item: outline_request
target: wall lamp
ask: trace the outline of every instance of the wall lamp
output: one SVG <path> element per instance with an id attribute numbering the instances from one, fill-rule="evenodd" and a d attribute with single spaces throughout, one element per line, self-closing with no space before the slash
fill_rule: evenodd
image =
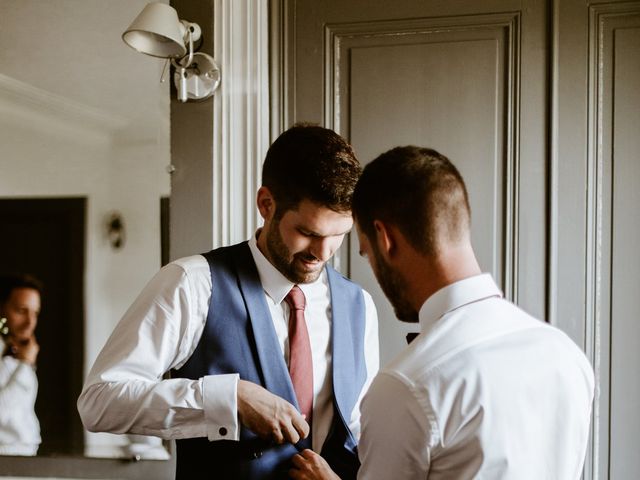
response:
<path id="1" fill-rule="evenodd" d="M 201 38 L 201 28 L 195 23 L 179 19 L 176 10 L 168 4 L 154 2 L 146 5 L 123 34 L 122 38 L 125 43 L 139 52 L 161 58 L 166 58 L 175 67 L 174 80 L 177 90 L 178 101 L 185 102 L 189 99 L 202 100 L 212 96 L 220 82 L 220 71 L 215 61 L 211 56 L 201 52 L 194 52 L 193 44 Z"/>

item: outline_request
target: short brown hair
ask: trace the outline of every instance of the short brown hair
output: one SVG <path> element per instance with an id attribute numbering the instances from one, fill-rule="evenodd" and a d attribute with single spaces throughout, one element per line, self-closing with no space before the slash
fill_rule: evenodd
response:
<path id="1" fill-rule="evenodd" d="M 295 209 L 302 200 L 306 199 L 335 211 L 340 212 L 350 211 L 353 191 L 362 169 L 351 146 L 340 135 L 329 129 L 310 124 L 296 124 L 278 137 L 267 152 L 262 171 L 262 185 L 268 188 L 276 201 L 278 215 L 281 215 L 288 210 Z"/>
<path id="2" fill-rule="evenodd" d="M 377 219 L 397 226 L 413 247 L 422 254 L 433 255 L 437 254 L 442 242 L 454 242 L 460 239 L 462 235 L 468 235 L 470 224 L 470 210 L 466 188 L 461 175 L 449 159 L 435 150 L 413 146 L 395 148 L 381 155 L 366 166 L 354 192 L 353 205 L 353 213 L 360 229 L 369 238 L 375 238 L 373 221 Z"/>
<path id="3" fill-rule="evenodd" d="M 4 304 L 9 298 L 13 290 L 21 288 L 28 288 L 36 290 L 41 296 L 43 289 L 43 283 L 32 275 L 21 273 L 15 274 L 11 274 L 4 274 L 0 275 L 0 305 Z"/>

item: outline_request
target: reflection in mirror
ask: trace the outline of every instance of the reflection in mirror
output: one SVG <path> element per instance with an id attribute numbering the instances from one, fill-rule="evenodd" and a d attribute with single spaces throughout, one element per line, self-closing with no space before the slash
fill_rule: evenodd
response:
<path id="1" fill-rule="evenodd" d="M 36 452 L 41 442 L 39 423 L 36 417 L 34 408 L 37 392 L 37 379 L 35 371 L 39 347 L 34 333 L 41 308 L 42 283 L 33 276 L 23 275 L 0 275 L 0 407 L 0 453 L 5 454 L 33 456 Z"/>
<path id="2" fill-rule="evenodd" d="M 158 439 L 84 433 L 75 405 L 87 371 L 121 315 L 160 265 L 163 249 L 161 211 L 169 194 L 169 83 L 160 83 L 163 61 L 142 57 L 123 43 L 120 36 L 147 0 L 0 0 L 0 272 L 31 272 L 43 281 L 42 308 L 35 334 L 40 348 L 36 370 L 39 392 L 34 406 L 43 438 L 37 455 L 81 454 L 104 457 L 135 456 L 166 459 L 166 450 Z"/>

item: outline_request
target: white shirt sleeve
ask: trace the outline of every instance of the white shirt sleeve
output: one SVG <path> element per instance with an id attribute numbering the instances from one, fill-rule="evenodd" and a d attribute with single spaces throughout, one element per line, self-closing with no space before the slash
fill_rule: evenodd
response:
<path id="1" fill-rule="evenodd" d="M 5 360 L 0 360 L 0 384 L 0 417 L 11 416 L 15 409 L 25 404 L 33 404 L 37 393 L 37 379 L 35 371 L 33 367 L 23 362 L 10 358 L 8 360 L 13 362 L 15 366 L 11 368 L 5 367 Z"/>
<path id="2" fill-rule="evenodd" d="M 191 355 L 199 342 L 206 320 L 211 293 L 211 281 L 206 260 L 200 256 L 188 258 L 194 268 L 186 268 L 176 261 L 159 271 L 145 288 L 119 322 L 94 363 L 78 401 L 78 410 L 85 426 L 89 431 L 149 435 L 169 439 L 204 437 L 214 440 L 222 439 L 237 440 L 239 436 L 237 412 L 237 374 L 208 376 L 197 379 L 163 379 L 164 374 L 172 369 L 181 367 Z"/>
<path id="3" fill-rule="evenodd" d="M 367 377 L 357 402 L 352 413 L 349 426 L 356 439 L 360 438 L 361 425 L 360 418 L 361 414 L 360 410 L 362 400 L 370 386 L 379 369 L 379 350 L 378 327 L 378 320 L 376 307 L 370 294 L 363 290 L 365 305 L 366 318 L 364 346 L 365 363 L 367 372 Z"/>
<path id="4" fill-rule="evenodd" d="M 361 465 L 358 474 L 358 480 L 371 480 L 397 478 L 428 478 L 432 448 L 438 440 L 437 425 L 427 420 L 433 415 L 424 415 L 428 406 L 420 404 L 409 385 L 400 379 L 383 371 L 376 377 L 362 403 L 362 435 L 358 446 Z"/>
<path id="5" fill-rule="evenodd" d="M 38 387 L 37 377 L 33 367 L 10 356 L 0 357 L 0 455 L 35 455 L 41 442 L 39 422 L 35 414 L 34 408 Z M 5 345 L 0 338 L 0 352 L 4 351 Z"/>

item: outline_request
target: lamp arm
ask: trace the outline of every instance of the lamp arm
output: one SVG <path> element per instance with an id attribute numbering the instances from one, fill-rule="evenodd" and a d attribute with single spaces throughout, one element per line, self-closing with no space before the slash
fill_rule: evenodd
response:
<path id="1" fill-rule="evenodd" d="M 172 65 L 174 66 L 179 74 L 179 80 L 177 86 L 178 90 L 177 95 L 178 100 L 183 103 L 188 100 L 186 72 L 192 63 L 194 54 L 193 49 L 194 26 L 198 27 L 197 24 L 193 24 L 181 21 L 185 25 L 186 34 L 188 37 L 188 55 L 177 61 L 173 58 L 171 60 Z M 198 28 L 198 34 L 199 32 L 199 26 Z"/>
<path id="2" fill-rule="evenodd" d="M 188 68 L 191 64 L 193 60 L 193 33 L 191 28 L 187 28 L 188 34 L 188 57 L 186 65 L 184 65 L 184 68 Z M 182 64 L 182 59 L 181 62 Z"/>
<path id="3" fill-rule="evenodd" d="M 183 26 L 185 30 L 185 40 L 188 45 L 188 57 L 185 65 L 184 60 L 184 56 L 180 61 L 184 68 L 188 68 L 191 64 L 193 60 L 194 49 L 193 46 L 194 42 L 201 38 L 202 32 L 200 26 L 196 23 L 189 22 L 185 20 L 180 20 L 180 22 Z"/>
<path id="4" fill-rule="evenodd" d="M 187 69 L 192 64 L 193 60 L 194 51 L 193 47 L 194 35 L 191 26 L 194 25 L 197 27 L 197 24 L 188 24 L 186 27 L 186 34 L 188 38 L 187 42 L 188 44 L 188 55 L 179 59 L 177 62 L 175 58 L 170 59 L 172 64 L 176 69 Z M 186 58 L 186 63 L 184 62 Z"/>

